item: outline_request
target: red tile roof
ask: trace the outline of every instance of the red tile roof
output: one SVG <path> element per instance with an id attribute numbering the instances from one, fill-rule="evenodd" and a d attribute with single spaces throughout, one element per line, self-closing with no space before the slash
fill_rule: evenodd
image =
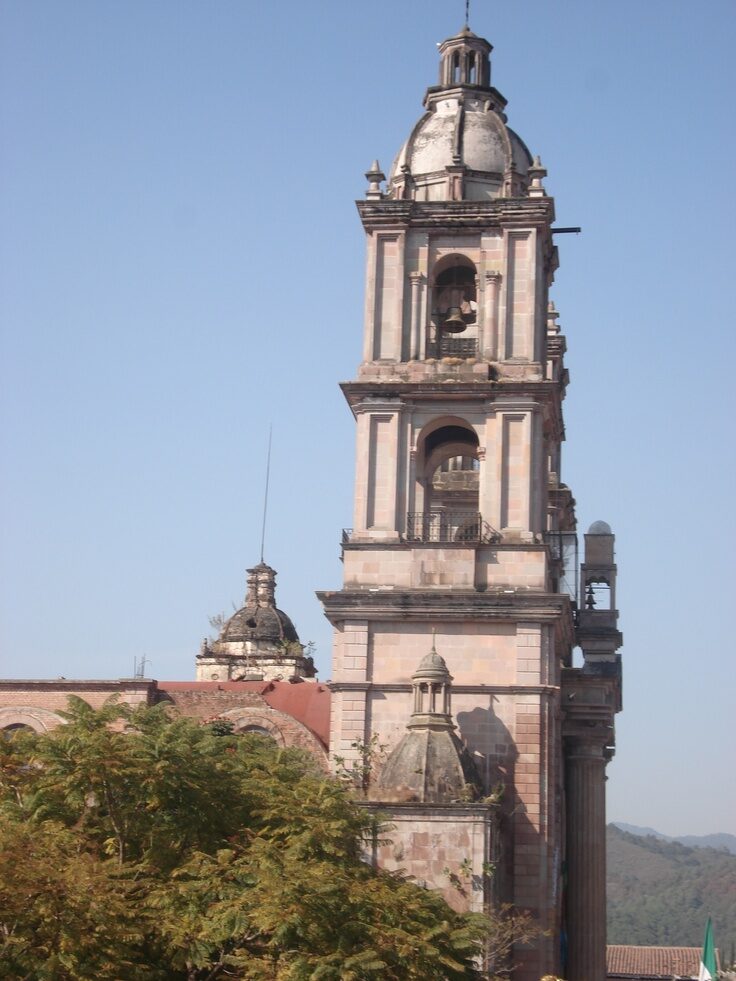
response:
<path id="1" fill-rule="evenodd" d="M 670 981 L 674 978 L 698 979 L 701 951 L 699 947 L 670 947 L 611 945 L 607 946 L 607 974 L 609 979 L 627 978 L 632 979 L 666 979 Z"/>
<path id="2" fill-rule="evenodd" d="M 304 681 L 292 682 L 276 681 L 269 682 L 261 681 L 199 681 L 162 681 L 157 684 L 162 691 L 222 691 L 260 694 L 272 708 L 290 715 L 311 730 L 327 748 L 329 742 L 330 716 L 330 702 L 331 694 L 327 686 L 318 682 Z"/>

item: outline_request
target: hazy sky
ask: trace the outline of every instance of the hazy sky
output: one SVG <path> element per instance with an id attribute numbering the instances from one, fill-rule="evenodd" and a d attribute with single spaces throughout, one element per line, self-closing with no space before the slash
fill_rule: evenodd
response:
<path id="1" fill-rule="evenodd" d="M 436 80 L 437 43 L 462 25 L 464 0 L 254 3 L 247 0 L 1 0 L 0 4 L 2 404 L 2 674 L 12 677 L 121 677 L 145 654 L 158 679 L 189 679 L 209 616 L 241 605 L 247 567 L 258 560 L 268 425 L 275 431 L 265 559 L 279 571 L 278 604 L 292 616 L 303 641 L 315 640 L 322 678 L 329 678 L 330 632 L 313 591 L 340 587 L 339 530 L 351 524 L 354 425 L 337 383 L 353 377 L 361 355 L 364 236 L 352 201 L 365 193 L 364 171 L 375 156 L 386 168 L 421 111 L 423 91 Z M 473 1 L 470 26 L 493 42 L 493 82 L 509 100 L 509 122 L 547 166 L 559 225 L 582 225 L 583 235 L 559 237 L 561 263 L 553 293 L 569 343 L 564 477 L 576 494 L 581 532 L 595 519 L 606 519 L 616 532 L 625 687 L 616 758 L 609 768 L 609 817 L 674 833 L 736 832 L 734 781 L 734 366 L 734 133 L 736 5 L 732 0 L 643 0 L 494 3 Z"/>

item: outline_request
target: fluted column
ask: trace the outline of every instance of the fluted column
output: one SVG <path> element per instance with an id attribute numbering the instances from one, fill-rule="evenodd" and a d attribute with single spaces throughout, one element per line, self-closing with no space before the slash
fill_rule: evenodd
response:
<path id="1" fill-rule="evenodd" d="M 606 860 L 605 811 L 605 780 L 606 746 L 595 725 L 588 739 L 581 735 L 568 739 L 566 744 L 567 908 L 568 963 L 565 975 L 567 981 L 606 981 Z"/>

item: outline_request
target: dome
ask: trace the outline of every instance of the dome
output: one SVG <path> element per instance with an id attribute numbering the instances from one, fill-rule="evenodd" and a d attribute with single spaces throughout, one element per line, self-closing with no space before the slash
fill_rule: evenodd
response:
<path id="1" fill-rule="evenodd" d="M 292 642 L 300 642 L 291 619 L 282 611 L 275 607 L 245 606 L 234 614 L 224 625 L 219 640 L 227 642 L 262 641 L 275 642 L 285 641 Z"/>
<path id="2" fill-rule="evenodd" d="M 298 635 L 290 618 L 275 605 L 275 570 L 262 562 L 248 570 L 248 586 L 244 604 L 224 625 L 219 638 L 219 642 L 258 642 L 277 643 L 285 641 L 299 643 Z"/>
<path id="3" fill-rule="evenodd" d="M 425 678 L 432 679 L 449 679 L 450 675 L 444 658 L 437 653 L 433 648 L 428 654 L 424 656 L 413 676 L 413 679 Z"/>
<path id="4" fill-rule="evenodd" d="M 592 535 L 613 535 L 612 530 L 610 526 L 607 522 L 600 520 L 593 522 L 588 530 L 587 534 Z"/>
<path id="5" fill-rule="evenodd" d="M 482 200 L 502 196 L 518 196 L 525 192 L 527 172 L 532 165 L 531 154 L 521 139 L 507 126 L 504 111 L 506 99 L 490 85 L 490 43 L 466 29 L 440 44 L 440 84 L 429 89 L 424 100 L 426 112 L 417 123 L 396 157 L 389 176 L 389 195 L 397 197 L 411 196 L 418 200 L 443 200 L 459 196 L 449 190 L 448 169 L 463 172 L 461 199 Z M 411 183 L 411 195 L 406 192 L 406 181 Z M 515 175 L 513 186 L 508 185 L 510 174 Z"/>
<path id="6" fill-rule="evenodd" d="M 406 733 L 388 758 L 381 772 L 377 786 L 377 796 L 381 799 L 401 799 L 407 801 L 446 803 L 458 800 L 467 800 L 469 791 L 473 797 L 478 794 L 479 780 L 476 768 L 467 750 L 453 731 L 427 728 Z"/>

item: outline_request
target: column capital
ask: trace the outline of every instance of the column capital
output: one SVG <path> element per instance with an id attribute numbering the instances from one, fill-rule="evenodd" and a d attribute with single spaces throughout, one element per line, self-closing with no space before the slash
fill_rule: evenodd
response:
<path id="1" fill-rule="evenodd" d="M 485 279 L 488 284 L 495 284 L 499 283 L 503 279 L 502 275 L 499 271 L 495 270 L 485 270 Z"/>
<path id="2" fill-rule="evenodd" d="M 413 286 L 414 285 L 421 285 L 425 278 L 424 273 L 420 271 L 410 271 L 409 274 L 409 278 Z"/>

